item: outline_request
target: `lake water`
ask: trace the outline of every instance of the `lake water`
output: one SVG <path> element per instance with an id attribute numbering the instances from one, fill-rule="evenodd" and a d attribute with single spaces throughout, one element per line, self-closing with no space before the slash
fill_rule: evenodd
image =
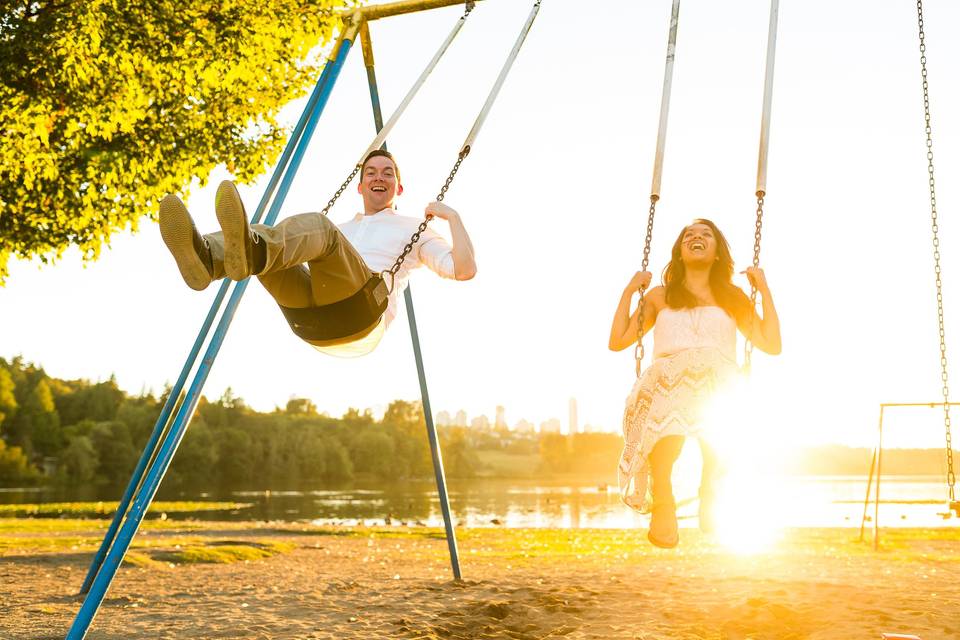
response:
<path id="1" fill-rule="evenodd" d="M 170 514 L 170 518 L 305 521 L 321 524 L 398 524 L 443 526 L 435 485 L 430 482 L 395 482 L 384 485 L 366 484 L 334 489 L 305 489 L 297 491 L 242 491 L 164 496 L 168 499 L 197 500 L 225 500 L 250 503 L 250 507 L 231 511 Z M 501 480 L 451 481 L 447 484 L 454 518 L 459 525 L 471 527 L 628 528 L 646 526 L 647 517 L 630 511 L 620 503 L 616 487 L 581 483 L 552 484 Z M 860 527 L 867 478 L 846 476 L 842 477 L 802 477 L 733 484 L 726 494 L 732 499 L 721 509 L 737 518 L 758 519 L 785 527 Z M 944 519 L 946 488 L 942 477 L 914 476 L 883 478 L 879 520 L 882 527 L 960 527 L 960 518 Z M 60 491 L 0 489 L 0 503 L 49 502 L 92 499 L 89 491 Z M 675 486 L 682 528 L 696 526 L 696 486 Z M 96 499 L 118 499 L 120 493 L 96 495 Z M 873 516 L 873 503 L 867 512 Z"/>

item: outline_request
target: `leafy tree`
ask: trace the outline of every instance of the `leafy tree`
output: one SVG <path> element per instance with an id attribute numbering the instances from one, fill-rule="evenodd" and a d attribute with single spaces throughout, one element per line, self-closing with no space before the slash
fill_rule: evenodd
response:
<path id="1" fill-rule="evenodd" d="M 553 472 L 564 472 L 568 471 L 571 463 L 569 442 L 567 437 L 561 434 L 550 433 L 541 435 L 540 444 L 540 452 L 541 464 L 544 471 Z"/>
<path id="2" fill-rule="evenodd" d="M 14 392 L 14 383 L 13 378 L 8 370 L 2 367 L 4 363 L 0 360 L 0 429 L 5 418 L 10 415 L 16 410 L 17 406 L 16 398 Z"/>
<path id="3" fill-rule="evenodd" d="M 219 435 L 214 434 L 211 428 L 201 419 L 195 417 L 179 446 L 163 485 L 164 489 L 176 489 L 204 487 L 211 487 L 216 480 L 219 468 L 220 454 L 218 444 Z"/>
<path id="4" fill-rule="evenodd" d="M 222 163 L 242 182 L 249 182 L 274 162 L 287 134 L 274 119 L 282 106 L 305 92 L 319 74 L 318 56 L 311 53 L 319 43 L 328 41 L 337 22 L 333 12 L 348 0 L 277 0 L 273 2 L 201 0 L 186 3 L 167 0 L 56 2 L 49 0 L 11 0 L 0 12 L 0 145 L 0 285 L 6 276 L 9 257 L 57 259 L 69 245 L 77 245 L 87 259 L 95 259 L 113 232 L 136 227 L 143 216 L 154 216 L 158 200 L 166 193 L 184 191 L 195 177 L 203 185 L 213 168 Z"/>
<path id="5" fill-rule="evenodd" d="M 98 424 L 90 431 L 90 439 L 99 455 L 98 475 L 106 482 L 112 485 L 118 485 L 125 484 L 129 479 L 139 457 L 139 453 L 133 445 L 129 430 L 124 422 L 112 421 Z"/>
<path id="6" fill-rule="evenodd" d="M 72 483 L 85 483 L 93 480 L 100 461 L 96 450 L 90 438 L 86 436 L 77 436 L 69 439 L 67 446 L 60 455 L 60 472 L 65 479 Z"/>
<path id="7" fill-rule="evenodd" d="M 379 430 L 369 429 L 364 431 L 355 438 L 351 444 L 351 457 L 356 471 L 370 473 L 382 478 L 389 478 L 396 475 L 395 449 L 395 442 L 390 436 Z"/>
<path id="8" fill-rule="evenodd" d="M 581 473 L 593 474 L 609 472 L 615 466 L 623 447 L 623 440 L 619 434 L 601 433 L 581 433 L 571 436 L 571 471 Z"/>
<path id="9" fill-rule="evenodd" d="M 59 419 L 47 379 L 44 375 L 26 393 L 20 401 L 20 407 L 11 423 L 9 441 L 22 447 L 28 456 L 39 455 L 54 455 L 63 444 L 63 440 Z"/>
<path id="10" fill-rule="evenodd" d="M 317 415 L 317 407 L 311 400 L 303 398 L 291 398 L 287 403 L 285 411 L 287 414 L 304 415 Z"/>
<path id="11" fill-rule="evenodd" d="M 330 438 L 325 451 L 324 479 L 331 481 L 340 481 L 353 479 L 354 467 L 347 449 L 340 441 Z"/>
<path id="12" fill-rule="evenodd" d="M 445 467 L 451 477 L 468 478 L 476 476 L 477 470 L 480 466 L 479 458 L 468 442 L 466 430 L 462 428 L 456 428 L 447 431 L 443 444 L 443 459 Z"/>
<path id="13" fill-rule="evenodd" d="M 234 487 L 244 487 L 249 486 L 256 471 L 260 470 L 256 464 L 256 458 L 253 440 L 245 431 L 235 428 L 221 430 L 217 437 L 219 456 L 217 468 L 219 481 L 225 486 Z"/>
<path id="14" fill-rule="evenodd" d="M 161 409 L 161 403 L 151 395 L 143 395 L 136 397 L 126 397 L 116 411 L 116 419 L 126 424 L 130 432 L 135 448 L 141 451 L 152 432 Z"/>
<path id="15" fill-rule="evenodd" d="M 32 482 L 40 475 L 36 468 L 32 466 L 20 447 L 8 447 L 4 441 L 0 438 L 0 483 L 8 484 L 13 483 Z"/>
<path id="16" fill-rule="evenodd" d="M 117 410 L 125 398 L 125 394 L 119 387 L 113 375 L 108 381 L 92 384 L 85 380 L 70 381 L 65 383 L 58 381 L 52 387 L 55 403 L 63 425 L 70 425 L 84 419 L 100 422 L 110 421 L 116 418 Z"/>

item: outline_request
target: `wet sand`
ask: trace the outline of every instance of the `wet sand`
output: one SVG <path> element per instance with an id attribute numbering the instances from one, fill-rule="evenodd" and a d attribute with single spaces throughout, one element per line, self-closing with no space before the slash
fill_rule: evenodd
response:
<path id="1" fill-rule="evenodd" d="M 186 530 L 171 522 L 136 539 L 134 559 L 142 566 L 122 566 L 92 627 L 88 638 L 448 638 L 742 639 L 879 639 L 881 632 L 913 633 L 925 640 L 960 638 L 960 529 L 885 531 L 881 551 L 856 541 L 858 531 L 847 529 L 788 530 L 772 548 L 760 553 L 736 554 L 694 531 L 684 531 L 680 547 L 671 551 L 655 549 L 645 541 L 645 531 L 465 529 L 458 532 L 464 581 L 453 581 L 443 531 L 401 528 L 322 529 L 306 526 L 260 523 L 191 523 Z M 76 593 L 102 533 L 103 522 L 72 520 L 52 532 L 30 531 L 30 525 L 0 520 L 0 639 L 63 638 L 81 602 Z M 184 546 L 215 548 L 222 545 L 256 548 L 279 543 L 284 551 L 268 558 L 216 564 L 176 560 Z"/>

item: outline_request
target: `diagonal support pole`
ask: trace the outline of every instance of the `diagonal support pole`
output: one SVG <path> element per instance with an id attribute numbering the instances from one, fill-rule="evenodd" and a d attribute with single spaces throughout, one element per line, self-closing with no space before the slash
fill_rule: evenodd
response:
<path id="1" fill-rule="evenodd" d="M 169 431 L 145 477 L 130 510 L 113 543 L 107 552 L 67 636 L 67 640 L 79 640 L 84 638 L 129 547 L 149 507 L 183 437 L 199 401 L 200 395 L 249 280 L 244 280 L 236 285 L 195 375 L 193 382 L 171 424 Z M 323 73 L 315 91 L 317 96 L 299 139 L 291 138 L 287 149 L 293 148 L 289 169 L 284 174 L 277 197 L 273 201 L 265 223 L 270 224 L 275 221 L 334 85 L 355 37 L 356 29 L 350 27 L 336 49 L 336 57 L 324 67 Z M 257 216 L 262 215 L 270 194 L 266 193 L 258 208 Z"/>
<path id="2" fill-rule="evenodd" d="M 232 283 L 227 279 L 223 280 L 179 375 L 169 394 L 122 497 L 106 534 L 93 560 L 78 595 L 86 595 L 97 574 L 127 512 L 142 483 L 148 464 L 155 456 L 164 434 L 173 420 L 176 403 L 182 400 L 187 380 L 195 365 L 201 349 L 206 341 L 215 320 L 221 309 L 228 290 Z M 309 98 L 306 106 L 292 133 L 289 141 L 280 158 L 252 221 L 259 221 L 290 161 L 292 155 L 323 92 L 330 75 L 326 67 Z"/>
<path id="3" fill-rule="evenodd" d="M 425 420 L 442 513 L 444 521 L 446 536 L 453 574 L 456 580 L 462 579 L 455 531 L 450 510 L 441 451 L 436 428 L 434 424 L 415 314 L 411 288 L 407 286 L 404 296 L 420 387 L 423 413 Z M 364 23 L 360 31 L 360 35 L 376 129 L 378 133 L 383 127 L 383 120 L 381 109 L 370 35 L 368 25 Z"/>

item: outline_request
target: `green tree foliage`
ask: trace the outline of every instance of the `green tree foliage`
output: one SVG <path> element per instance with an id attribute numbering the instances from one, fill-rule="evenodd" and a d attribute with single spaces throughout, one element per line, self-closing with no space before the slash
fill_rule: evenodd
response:
<path id="1" fill-rule="evenodd" d="M 581 433 L 571 436 L 570 451 L 571 456 L 570 465 L 570 472 L 584 474 L 594 474 L 599 471 L 608 472 L 612 470 L 617 463 L 623 447 L 623 440 L 619 434 L 599 433 Z"/>
<path id="2" fill-rule="evenodd" d="M 154 216 L 158 200 L 167 193 L 184 191 L 195 177 L 203 185 L 213 168 L 222 163 L 242 182 L 249 182 L 276 161 L 287 133 L 275 122 L 280 107 L 304 93 L 318 76 L 320 62 L 314 48 L 330 39 L 337 22 L 332 12 L 349 0 L 277 0 L 267 3 L 252 0 L 177 2 L 170 0 L 119 2 L 115 0 L 72 2 L 12 0 L 0 13 L 0 190 L 0 284 L 5 279 L 9 257 L 55 259 L 70 245 L 77 245 L 88 259 L 95 259 L 113 232 L 136 227 L 143 216 Z"/>
<path id="3" fill-rule="evenodd" d="M 479 459 L 475 450 L 471 447 L 466 429 L 461 427 L 451 429 L 446 432 L 446 436 L 442 441 L 443 460 L 446 472 L 452 477 L 469 478 L 476 476 L 480 465 Z"/>
<path id="4" fill-rule="evenodd" d="M 397 466 L 395 458 L 396 445 L 394 439 L 380 429 L 366 429 L 351 441 L 351 456 L 354 461 L 356 471 L 375 475 L 384 478 L 392 476 Z"/>
<path id="5" fill-rule="evenodd" d="M 567 436 L 559 434 L 551 433 L 542 435 L 540 442 L 540 449 L 541 465 L 545 471 L 556 473 L 563 473 L 569 471 L 571 463 L 570 448 Z"/>
<path id="6" fill-rule="evenodd" d="M 0 483 L 7 484 L 19 484 L 36 480 L 39 474 L 36 468 L 31 465 L 28 459 L 19 447 L 10 447 L 0 438 Z"/>
<path id="7" fill-rule="evenodd" d="M 311 400 L 302 398 L 291 398 L 287 403 L 285 411 L 287 414 L 298 415 L 317 415 L 317 407 Z"/>
<path id="8" fill-rule="evenodd" d="M 94 480 L 100 462 L 100 458 L 90 438 L 86 436 L 76 436 L 69 439 L 66 448 L 60 453 L 60 472 L 64 480 L 70 483 L 77 484 L 87 483 Z"/>
<path id="9" fill-rule="evenodd" d="M 118 421 L 97 423 L 90 432 L 89 438 L 98 454 L 99 458 L 99 463 L 97 467 L 97 475 L 110 485 L 122 485 L 126 483 L 132 472 L 139 456 L 139 450 L 134 446 L 129 429 L 125 423 Z"/>
<path id="10" fill-rule="evenodd" d="M 0 433 L 2 433 L 2 427 L 4 419 L 8 416 L 13 414 L 17 407 L 16 398 L 14 392 L 14 381 L 9 371 L 4 366 L 4 362 L 0 359 Z"/>
<path id="11" fill-rule="evenodd" d="M 255 411 L 229 389 L 215 402 L 202 397 L 160 490 L 166 495 L 222 489 L 278 490 L 303 488 L 303 483 L 337 483 L 356 479 L 377 481 L 385 486 L 402 479 L 433 479 L 433 470 L 421 403 L 398 400 L 391 403 L 379 421 L 370 412 L 351 409 L 338 419 L 319 413 L 311 401 L 293 398 L 285 409 L 264 413 Z M 0 372 L 6 372 L 5 396 L 0 395 L 7 415 L 0 433 L 0 485 L 17 486 L 39 479 L 38 467 L 48 468 L 55 459 L 56 474 L 44 479 L 78 484 L 125 485 L 154 428 L 165 398 L 145 393 L 135 396 L 124 394 L 113 378 L 104 382 L 53 379 L 40 367 L 16 358 L 9 362 L 0 359 Z M 615 434 L 539 435 L 447 427 L 438 431 L 446 472 L 450 478 L 468 478 L 497 472 L 478 452 L 489 451 L 500 457 L 522 457 L 526 477 L 562 474 L 607 478 L 613 473 L 623 440 Z M 539 457 L 540 469 L 531 469 Z"/>
<path id="12" fill-rule="evenodd" d="M 224 486 L 240 487 L 250 486 L 258 469 L 257 464 L 257 457 L 254 447 L 254 440 L 247 432 L 236 428 L 228 428 L 217 433 L 220 440 L 218 444 L 219 457 L 217 469 L 217 475 Z"/>
<path id="13" fill-rule="evenodd" d="M 220 445 L 227 440 L 219 433 L 214 432 L 201 417 L 196 417 L 192 422 L 177 451 L 164 483 L 168 488 L 182 490 L 189 487 L 200 488 L 212 487 L 217 481 L 221 452 Z M 138 448 L 142 450 L 142 445 Z"/>
<path id="14" fill-rule="evenodd" d="M 8 442 L 21 447 L 28 456 L 54 455 L 63 442 L 59 419 L 48 382 L 41 370 L 27 370 L 24 380 L 28 384 L 18 384 L 15 390 L 19 407 L 6 430 Z"/>
<path id="15" fill-rule="evenodd" d="M 125 399 L 125 394 L 119 388 L 115 378 L 111 377 L 107 382 L 103 382 L 92 385 L 85 381 L 69 381 L 60 384 L 52 385 L 55 390 L 55 404 L 62 423 L 68 425 L 87 419 L 99 422 L 114 420 L 121 405 Z"/>

